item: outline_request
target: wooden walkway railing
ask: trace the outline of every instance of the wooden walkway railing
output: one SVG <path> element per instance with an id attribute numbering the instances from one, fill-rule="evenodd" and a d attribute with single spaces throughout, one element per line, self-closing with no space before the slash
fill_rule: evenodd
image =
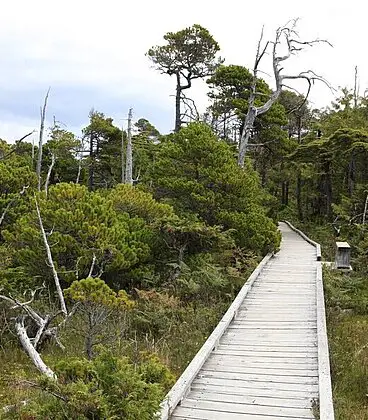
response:
<path id="1" fill-rule="evenodd" d="M 286 222 L 279 224 L 283 237 L 280 251 L 275 255 L 267 255 L 252 274 L 216 328 L 163 401 L 160 415 L 162 420 L 206 419 L 211 420 L 282 420 L 318 418 L 317 411 L 321 420 L 334 420 L 323 292 L 320 246 Z"/>

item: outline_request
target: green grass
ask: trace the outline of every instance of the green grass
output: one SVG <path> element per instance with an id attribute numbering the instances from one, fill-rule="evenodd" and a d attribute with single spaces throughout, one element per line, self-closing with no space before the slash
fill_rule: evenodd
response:
<path id="1" fill-rule="evenodd" d="M 324 279 L 326 296 L 327 318 L 332 378 L 335 415 L 336 420 L 368 420 L 368 294 L 368 279 L 360 277 L 354 273 L 345 274 L 329 270 L 324 270 Z"/>
<path id="2" fill-rule="evenodd" d="M 229 304 L 231 298 L 205 303 L 185 303 L 172 299 L 168 299 L 166 295 L 161 295 L 159 300 L 153 299 L 140 309 L 144 310 L 144 319 L 138 318 L 132 313 L 131 327 L 122 338 L 111 343 L 107 346 L 118 356 L 127 356 L 134 362 L 138 362 L 142 352 L 156 353 L 177 377 L 182 373 L 219 321 Z M 16 338 L 8 334 L 2 334 L 0 345 L 0 420 L 2 417 L 1 408 L 6 406 L 20 405 L 22 401 L 31 401 L 40 397 L 41 391 L 31 386 L 27 381 L 36 382 L 39 375 L 26 355 L 21 349 Z M 84 343 L 83 338 L 79 337 L 70 328 L 63 331 L 60 338 L 66 347 L 65 353 L 52 344 L 46 345 L 42 352 L 42 356 L 48 366 L 53 367 L 60 360 L 75 357 L 84 357 Z M 28 417 L 18 417 L 28 420 Z"/>

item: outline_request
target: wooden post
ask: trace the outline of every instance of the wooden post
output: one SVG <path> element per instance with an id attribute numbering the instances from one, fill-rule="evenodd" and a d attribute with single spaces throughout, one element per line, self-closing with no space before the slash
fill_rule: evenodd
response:
<path id="1" fill-rule="evenodd" d="M 351 250 L 350 245 L 346 242 L 336 242 L 336 247 L 335 264 L 335 268 L 340 269 L 351 269 L 350 262 L 350 258 Z"/>

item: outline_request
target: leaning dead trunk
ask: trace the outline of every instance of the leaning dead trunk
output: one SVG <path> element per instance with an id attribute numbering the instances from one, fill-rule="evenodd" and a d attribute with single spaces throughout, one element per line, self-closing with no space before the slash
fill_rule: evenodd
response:
<path id="1" fill-rule="evenodd" d="M 284 85 L 285 80 L 307 80 L 309 88 L 305 99 L 307 99 L 313 82 L 317 80 L 327 83 L 323 78 L 317 75 L 311 70 L 294 75 L 284 75 L 280 73 L 283 71 L 282 63 L 293 55 L 300 51 L 306 46 L 310 46 L 320 42 L 328 42 L 320 39 L 307 42 L 301 42 L 295 29 L 297 19 L 285 26 L 277 29 L 275 39 L 272 43 L 273 45 L 272 51 L 273 71 L 275 80 L 276 88 L 264 105 L 258 107 L 254 106 L 257 93 L 256 88 L 258 77 L 258 68 L 261 60 L 265 54 L 269 44 L 268 41 L 261 50 L 261 45 L 263 37 L 263 28 L 258 44 L 255 62 L 253 70 L 253 78 L 248 105 L 248 111 L 245 117 L 244 125 L 240 139 L 238 159 L 239 166 L 244 167 L 246 153 L 256 117 L 266 113 L 278 99 Z M 287 54 L 283 56 L 278 54 L 278 47 L 282 42 L 286 42 Z"/>
<path id="2" fill-rule="evenodd" d="M 44 228 L 38 204 L 37 199 L 35 199 L 36 209 L 38 217 L 40 228 L 42 234 L 43 240 L 46 250 L 48 262 L 49 265 L 52 270 L 54 280 L 62 312 L 63 312 L 66 317 L 67 313 L 67 310 L 63 293 L 60 283 L 59 277 L 54 264 L 52 256 L 51 251 Z"/>
<path id="3" fill-rule="evenodd" d="M 49 378 L 56 379 L 55 373 L 45 364 L 40 355 L 36 350 L 27 334 L 25 325 L 24 324 L 24 317 L 18 317 L 15 324 L 15 327 L 17 335 L 23 348 L 34 364 L 37 369 L 43 374 L 49 377 Z"/>

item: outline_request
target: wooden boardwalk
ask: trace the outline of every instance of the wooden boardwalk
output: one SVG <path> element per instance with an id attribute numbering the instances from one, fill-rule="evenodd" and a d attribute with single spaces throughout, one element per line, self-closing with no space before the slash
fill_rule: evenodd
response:
<path id="1" fill-rule="evenodd" d="M 315 404 L 320 405 L 320 420 L 333 420 L 333 413 L 323 295 L 321 263 L 317 261 L 320 256 L 320 247 L 306 240 L 284 223 L 279 223 L 283 238 L 280 251 L 274 256 L 267 256 L 251 276 L 217 327 L 168 395 L 162 405 L 161 419 L 182 420 L 186 419 L 231 420 L 273 420 L 314 419 Z"/>

